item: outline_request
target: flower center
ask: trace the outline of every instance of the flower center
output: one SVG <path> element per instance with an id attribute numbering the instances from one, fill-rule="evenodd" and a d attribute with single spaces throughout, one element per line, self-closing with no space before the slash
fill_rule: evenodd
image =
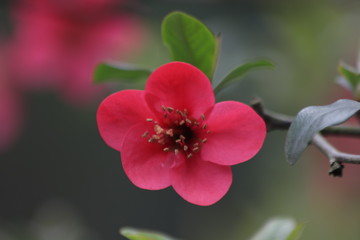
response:
<path id="1" fill-rule="evenodd" d="M 179 152 L 187 158 L 191 158 L 195 153 L 199 152 L 201 148 L 207 141 L 206 134 L 210 134 L 210 133 L 205 122 L 205 116 L 203 113 L 200 119 L 196 119 L 189 115 L 187 109 L 181 110 L 163 106 L 162 105 L 163 115 L 158 121 L 149 118 L 145 120 L 153 125 L 154 134 L 150 134 L 147 130 L 141 137 L 148 138 L 148 142 L 162 145 L 165 152 L 174 152 L 176 156 Z"/>

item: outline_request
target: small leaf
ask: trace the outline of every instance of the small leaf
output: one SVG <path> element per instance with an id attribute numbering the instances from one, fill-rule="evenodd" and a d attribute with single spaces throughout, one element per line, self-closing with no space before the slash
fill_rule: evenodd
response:
<path id="1" fill-rule="evenodd" d="M 256 235 L 251 238 L 251 240 L 296 240 L 300 236 L 302 228 L 302 225 L 296 223 L 293 219 L 285 218 L 273 218 L 268 221 L 256 234 Z"/>
<path id="2" fill-rule="evenodd" d="M 173 61 L 180 61 L 189 63 L 195 66 L 204 72 L 209 77 L 210 81 L 215 70 L 218 53 L 218 49 L 219 41 L 211 31 L 199 20 L 191 16 L 181 12 L 176 11 L 167 15 L 162 22 L 162 36 L 164 44 L 168 47 Z"/>
<path id="3" fill-rule="evenodd" d="M 299 112 L 290 126 L 287 135 L 285 145 L 285 152 L 287 160 L 291 165 L 295 164 L 302 153 L 310 143 L 315 134 L 327 127 L 343 123 L 357 112 L 360 110 L 360 103 L 356 101 L 344 99 L 341 99 L 329 105 L 323 106 L 312 106 L 304 108 Z"/>
<path id="4" fill-rule="evenodd" d="M 107 63 L 100 63 L 96 68 L 94 74 L 94 82 L 97 83 L 101 83 L 113 81 L 118 81 L 116 82 L 122 81 L 133 82 L 142 79 L 147 78 L 151 73 L 151 71 L 146 69 L 137 68 L 133 66 L 123 64 Z"/>
<path id="5" fill-rule="evenodd" d="M 121 229 L 120 230 L 120 234 L 129 239 L 130 240 L 176 240 L 164 234 L 152 231 L 148 231 L 135 229 L 133 228 L 126 227 Z"/>
<path id="6" fill-rule="evenodd" d="M 238 67 L 233 70 L 216 86 L 214 90 L 215 94 L 219 92 L 224 88 L 229 85 L 236 80 L 240 80 L 246 73 L 257 68 L 266 67 L 274 67 L 274 64 L 269 61 L 265 60 L 258 60 L 260 61 L 249 62 L 242 65 Z"/>
<path id="7" fill-rule="evenodd" d="M 344 63 L 343 63 L 339 65 L 338 69 L 340 74 L 341 74 L 351 87 L 351 91 L 355 92 L 357 89 L 358 84 L 359 86 L 360 80 L 360 74 L 358 74 L 355 70 L 350 67 L 345 65 Z"/>

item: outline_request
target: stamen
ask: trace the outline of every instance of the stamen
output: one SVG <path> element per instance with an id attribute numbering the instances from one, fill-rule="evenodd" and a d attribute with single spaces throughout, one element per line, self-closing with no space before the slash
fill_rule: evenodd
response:
<path id="1" fill-rule="evenodd" d="M 183 140 L 180 139 L 175 140 L 176 143 L 179 143 Z"/>
<path id="2" fill-rule="evenodd" d="M 206 143 L 207 142 L 207 138 L 205 138 L 201 140 L 203 141 L 201 142 Z"/>
<path id="3" fill-rule="evenodd" d="M 181 140 L 185 140 L 185 137 L 182 135 L 179 136 Z"/>
<path id="4" fill-rule="evenodd" d="M 176 156 L 179 152 L 179 151 L 180 150 L 176 149 L 174 151 Z"/>
<path id="5" fill-rule="evenodd" d="M 147 131 L 143 133 L 142 136 L 143 137 L 148 137 L 149 133 L 148 131 Z"/>
<path id="6" fill-rule="evenodd" d="M 195 147 L 191 150 L 194 152 L 198 152 L 200 148 L 199 147 Z"/>
<path id="7" fill-rule="evenodd" d="M 191 125 L 192 123 L 190 119 L 186 119 L 185 121 Z"/>
<path id="8" fill-rule="evenodd" d="M 190 152 L 187 156 L 188 159 L 192 157 L 193 154 L 191 153 Z"/>
<path id="9" fill-rule="evenodd" d="M 159 144 L 164 145 L 165 143 L 165 142 L 164 138 L 162 138 L 159 140 L 158 141 Z"/>
<path id="10" fill-rule="evenodd" d="M 184 119 L 183 121 L 182 119 L 179 124 L 182 125 L 185 123 Z"/>
<path id="11" fill-rule="evenodd" d="M 151 137 L 152 138 L 149 138 L 148 142 L 150 143 L 154 143 L 156 140 L 155 139 Z"/>
<path id="12" fill-rule="evenodd" d="M 158 125 L 155 125 L 154 128 L 154 130 L 156 134 L 160 134 L 164 132 L 164 129 Z"/>
<path id="13" fill-rule="evenodd" d="M 165 119 L 166 118 L 167 118 L 168 115 L 166 113 L 163 115 Z"/>
<path id="14" fill-rule="evenodd" d="M 199 143 L 197 142 L 193 144 L 193 147 L 195 147 L 199 146 Z"/>
<path id="15" fill-rule="evenodd" d="M 146 121 L 151 122 L 154 120 L 150 118 L 147 118 Z"/>
<path id="16" fill-rule="evenodd" d="M 208 134 L 212 132 L 209 130 L 206 132 Z"/>
<path id="17" fill-rule="evenodd" d="M 174 108 L 170 107 L 167 107 L 168 112 L 170 113 L 174 111 Z"/>
<path id="18" fill-rule="evenodd" d="M 166 107 L 164 105 L 160 106 L 162 107 L 163 111 L 166 111 Z"/>
<path id="19" fill-rule="evenodd" d="M 205 129 L 207 128 L 207 125 L 205 123 L 202 128 Z"/>
<path id="20" fill-rule="evenodd" d="M 194 122 L 193 124 L 196 126 L 199 126 L 199 122 L 195 121 Z"/>
<path id="21" fill-rule="evenodd" d="M 166 135 L 168 135 L 172 137 L 173 137 L 173 129 L 169 129 L 166 131 Z"/>
<path id="22" fill-rule="evenodd" d="M 204 120 L 205 120 L 205 115 L 203 114 L 201 114 L 201 119 Z"/>
<path id="23" fill-rule="evenodd" d="M 184 109 L 184 115 L 187 116 L 188 114 L 188 110 L 186 109 Z"/>
<path id="24" fill-rule="evenodd" d="M 165 152 L 169 152 L 170 150 L 170 148 L 166 147 L 167 148 L 163 148 L 164 153 Z"/>
<path id="25" fill-rule="evenodd" d="M 158 135 L 152 135 L 151 139 L 152 138 L 156 140 L 160 140 L 158 139 L 162 138 Z"/>
<path id="26" fill-rule="evenodd" d="M 186 151 L 188 150 L 188 146 L 186 145 L 185 144 L 183 148 L 185 152 Z"/>

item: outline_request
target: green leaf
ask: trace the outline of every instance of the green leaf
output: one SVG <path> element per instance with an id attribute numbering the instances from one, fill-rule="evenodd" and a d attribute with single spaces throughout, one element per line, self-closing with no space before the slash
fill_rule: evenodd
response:
<path id="1" fill-rule="evenodd" d="M 126 227 L 121 229 L 120 230 L 120 234 L 129 239 L 130 240 L 176 240 L 164 234 L 152 231 L 142 230 Z"/>
<path id="2" fill-rule="evenodd" d="M 218 47 L 219 43 L 218 40 L 212 32 L 199 20 L 191 16 L 181 12 L 176 11 L 167 15 L 162 22 L 162 38 L 165 45 L 169 48 L 171 57 L 173 61 L 180 61 L 190 63 L 204 72 L 211 81 L 215 68 L 218 55 Z"/>
<path id="3" fill-rule="evenodd" d="M 358 86 L 360 83 L 360 74 L 358 73 L 350 67 L 345 65 L 344 63 L 341 63 L 338 68 L 339 73 L 344 77 L 344 80 L 346 80 L 348 84 L 349 86 L 350 84 L 351 89 L 348 90 L 355 92 L 356 91 Z"/>
<path id="4" fill-rule="evenodd" d="M 265 60 L 258 60 L 260 61 L 255 61 L 246 63 L 234 69 L 215 87 L 214 92 L 216 94 L 222 90 L 224 88 L 229 85 L 236 80 L 240 80 L 246 73 L 257 68 L 268 67 L 274 67 L 274 64 L 269 61 Z"/>
<path id="5" fill-rule="evenodd" d="M 274 218 L 266 222 L 264 226 L 256 233 L 257 234 L 250 239 L 253 240 L 296 240 L 300 236 L 302 228 L 302 225 L 297 224 L 293 219 L 285 218 Z"/>
<path id="6" fill-rule="evenodd" d="M 138 68 L 130 65 L 110 63 L 100 63 L 96 68 L 94 74 L 94 83 L 101 83 L 113 81 L 117 81 L 117 82 L 121 81 L 132 82 L 140 80 L 146 78 L 151 74 L 150 70 Z"/>
<path id="7" fill-rule="evenodd" d="M 329 105 L 323 106 L 312 106 L 304 108 L 299 112 L 290 126 L 287 135 L 285 145 L 285 152 L 287 160 L 291 165 L 295 164 L 302 153 L 310 143 L 315 134 L 327 127 L 343 123 L 345 121 L 355 114 L 356 112 L 360 110 L 360 103 L 356 101 L 344 99 L 341 99 Z"/>

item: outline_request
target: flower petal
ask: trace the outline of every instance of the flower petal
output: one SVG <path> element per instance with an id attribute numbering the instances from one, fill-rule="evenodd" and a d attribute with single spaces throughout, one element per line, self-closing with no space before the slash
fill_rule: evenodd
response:
<path id="1" fill-rule="evenodd" d="M 211 84 L 209 80 L 203 72 L 190 64 L 181 62 L 171 62 L 160 67 L 151 74 L 145 87 L 145 91 L 157 97 L 157 101 L 151 101 L 150 106 L 154 107 L 161 112 L 161 106 L 171 107 L 182 111 L 187 108 L 189 114 L 196 118 L 198 118 L 205 112 L 214 105 L 215 99 Z"/>
<path id="2" fill-rule="evenodd" d="M 158 190 L 170 186 L 169 169 L 170 167 L 168 163 L 171 158 L 173 157 L 174 153 L 167 153 L 162 150 L 163 146 L 157 143 L 149 143 L 147 138 L 142 137 L 142 134 L 146 131 L 151 129 L 147 128 L 144 124 L 139 124 L 130 129 L 124 140 L 123 148 L 121 153 L 122 163 L 125 172 L 133 184 L 140 188 L 152 190 Z"/>
<path id="3" fill-rule="evenodd" d="M 100 105 L 97 112 L 97 121 L 100 134 L 106 143 L 111 147 L 121 152 L 124 139 L 129 129 L 134 125 L 142 122 L 146 122 L 146 118 L 152 118 L 153 115 L 150 111 L 144 99 L 145 91 L 135 90 L 125 90 L 113 94 L 107 97 Z"/>
<path id="4" fill-rule="evenodd" d="M 178 167 L 171 169 L 170 175 L 171 177 L 173 187 L 178 194 L 187 201 L 196 205 L 207 206 L 215 203 L 221 199 L 227 192 L 232 182 L 232 172 L 230 166 L 223 166 L 201 160 L 198 154 L 196 154 L 185 163 Z"/>
<path id="5" fill-rule="evenodd" d="M 210 114 L 206 123 L 208 128 L 211 132 L 206 136 L 207 142 L 202 146 L 201 155 L 204 160 L 223 165 L 234 165 L 251 159 L 261 148 L 266 135 L 266 127 L 262 118 L 250 107 L 240 102 L 228 101 L 217 103 Z"/>

